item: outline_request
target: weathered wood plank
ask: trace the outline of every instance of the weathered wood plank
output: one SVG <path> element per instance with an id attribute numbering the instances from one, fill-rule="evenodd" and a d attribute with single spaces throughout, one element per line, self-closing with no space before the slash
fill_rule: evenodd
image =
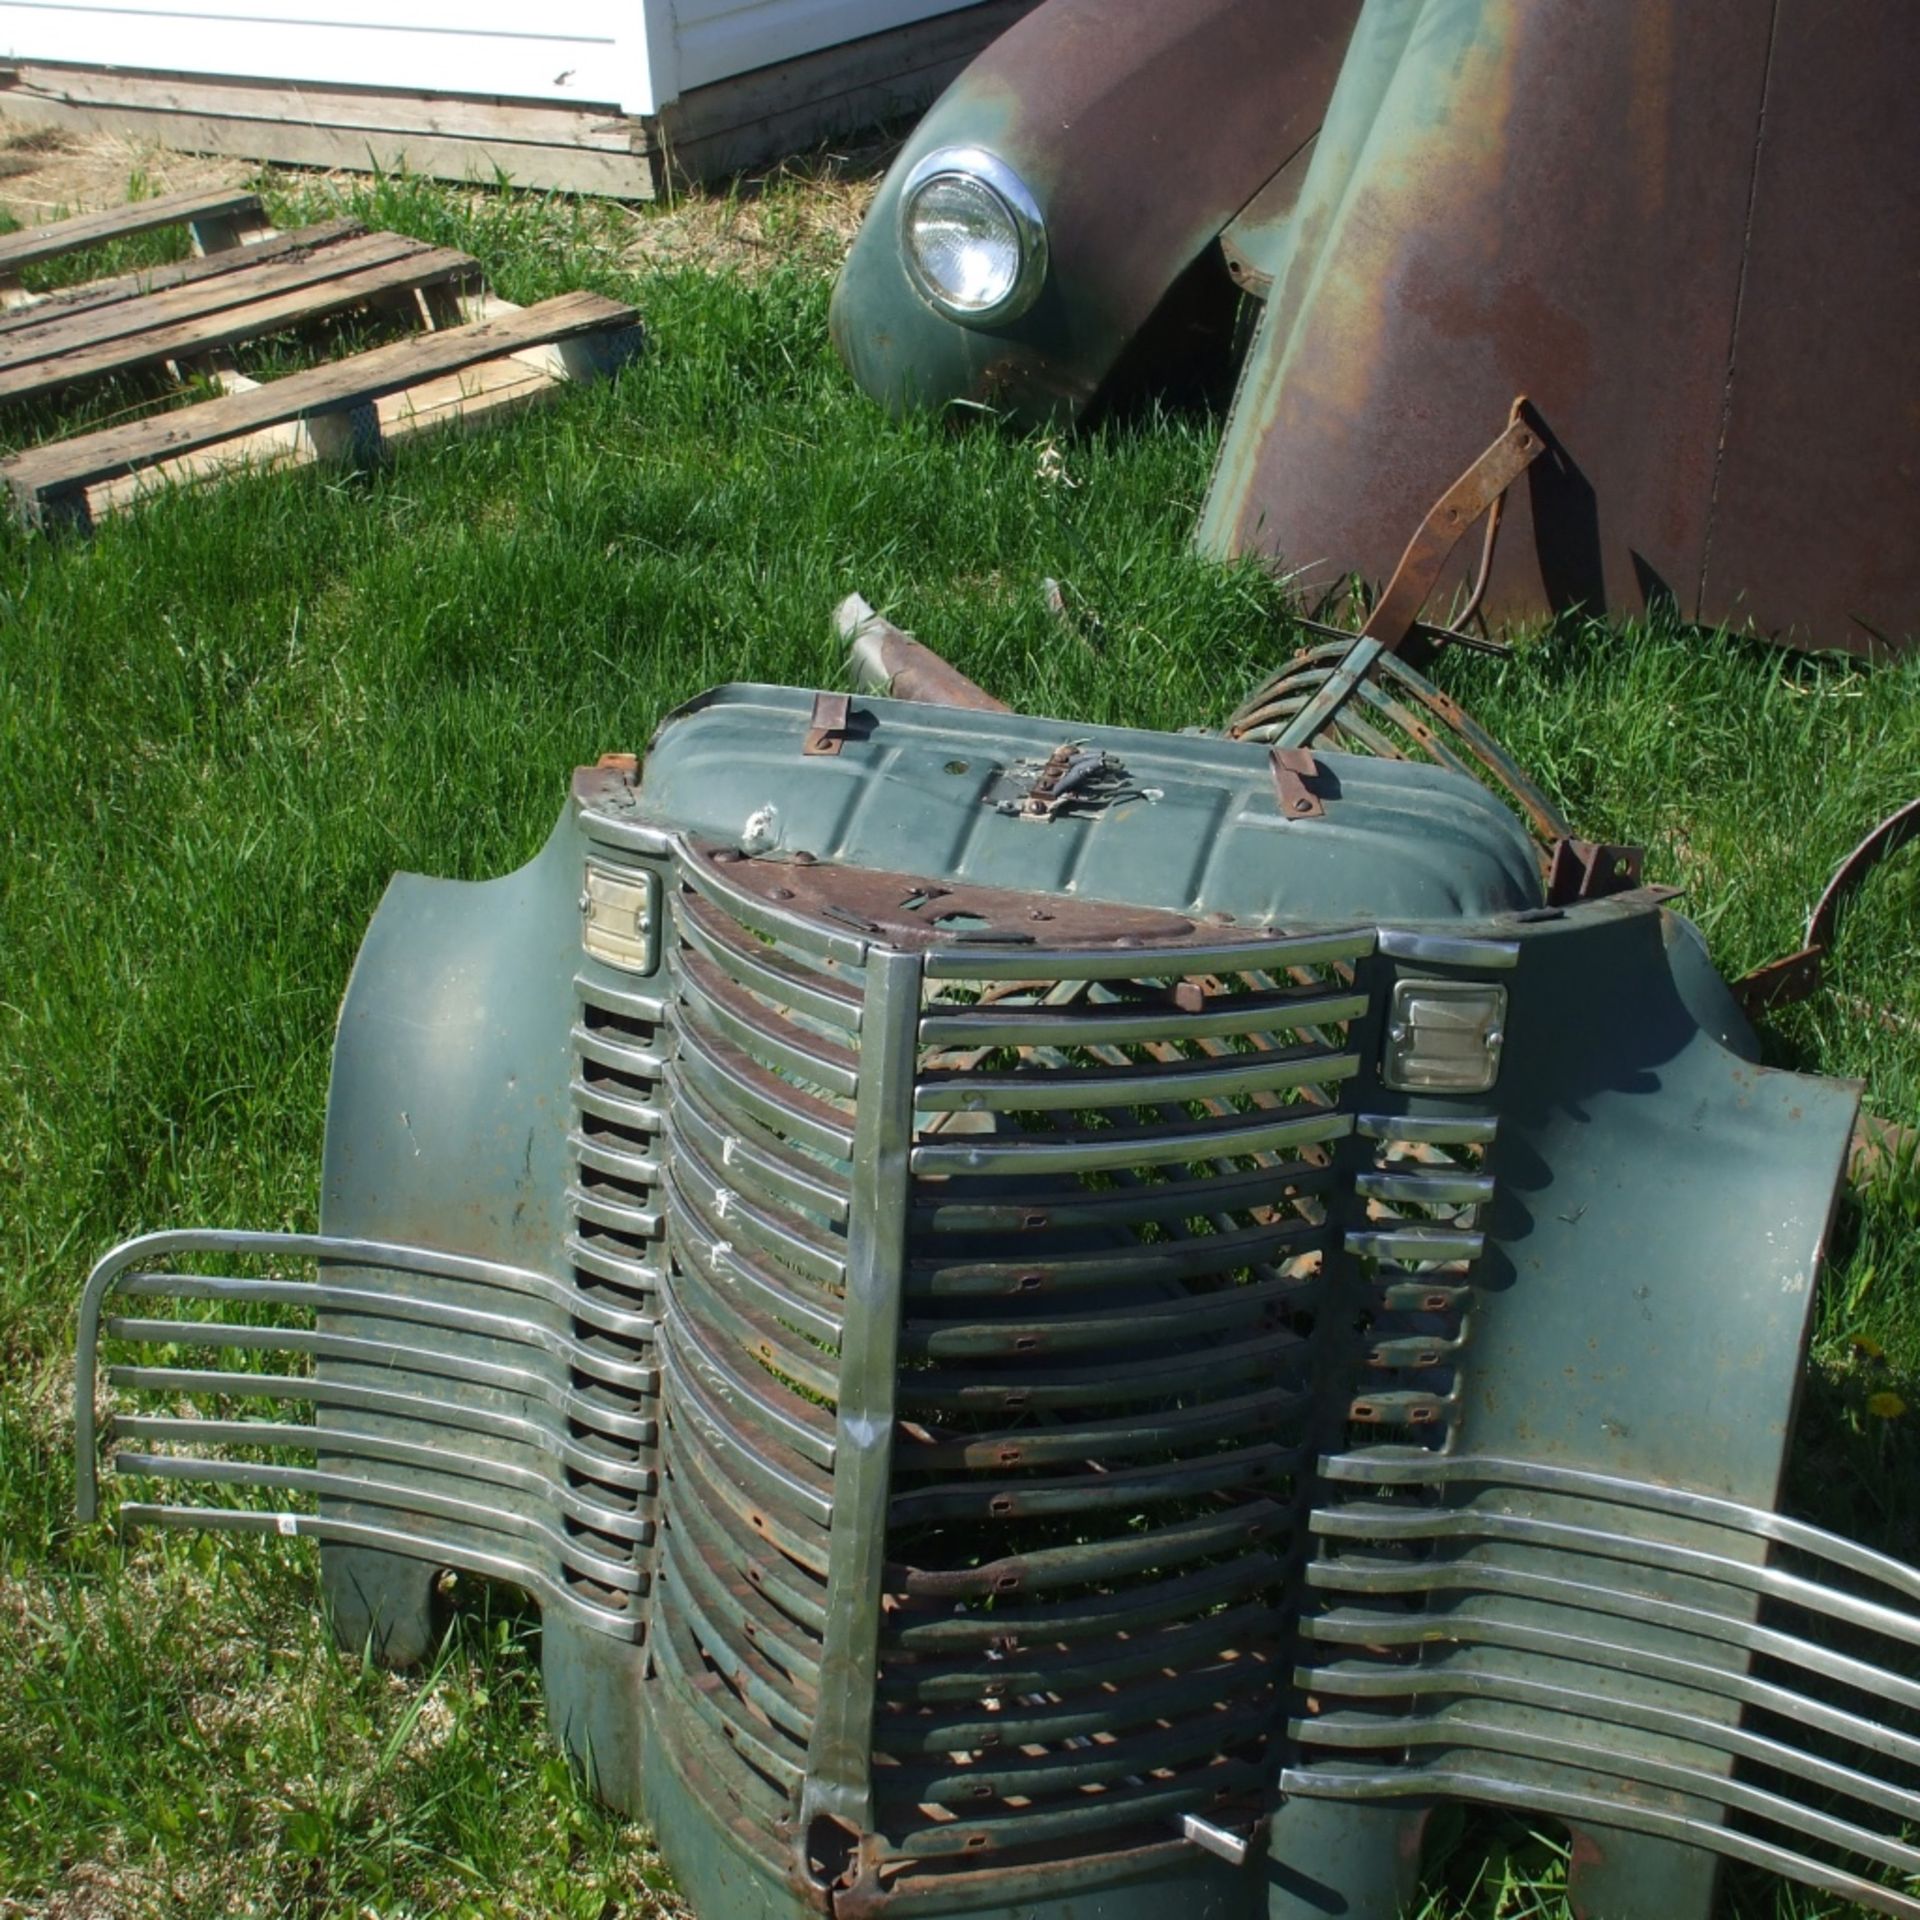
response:
<path id="1" fill-rule="evenodd" d="M 0 370 L 0 401 L 20 399 L 170 360 L 199 355 L 390 296 L 433 285 L 479 279 L 479 266 L 469 257 L 450 250 L 425 249 L 358 272 L 320 278 L 316 282 L 273 297 L 75 349 L 56 358 Z"/>
<path id="2" fill-rule="evenodd" d="M 140 335 L 161 334 L 174 327 L 401 261 L 422 259 L 435 251 L 425 242 L 385 232 L 355 235 L 328 246 L 302 250 L 259 261 L 249 256 L 235 271 L 157 290 L 144 298 L 95 306 L 53 317 L 23 333 L 0 339 L 0 397 L 7 393 L 7 375 L 30 365 Z"/>
<path id="3" fill-rule="evenodd" d="M 473 429 L 552 397 L 566 383 L 563 379 L 527 366 L 518 355 L 485 362 L 411 387 L 372 403 L 379 440 L 389 445 L 429 432 Z M 328 457 L 328 450 L 303 421 L 263 428 L 207 449 L 175 457 L 81 490 L 75 517 L 93 523 L 171 485 L 214 482 L 244 471 L 260 472 L 307 465 Z"/>
<path id="4" fill-rule="evenodd" d="M 9 363 L 5 338 L 78 312 L 137 299 L 148 294 L 255 267 L 263 263 L 331 245 L 366 233 L 363 222 L 343 218 L 288 232 L 254 244 L 188 260 L 150 267 L 34 297 L 33 302 L 0 314 L 0 365 Z"/>
<path id="5" fill-rule="evenodd" d="M 265 220 L 259 196 L 255 193 L 225 190 L 184 193 L 136 202 L 0 237 L 0 276 L 13 277 L 27 266 L 107 242 L 177 224 L 225 219 L 230 221 Z"/>
<path id="6" fill-rule="evenodd" d="M 533 145 L 574 146 L 628 152 L 640 123 L 609 105 L 472 98 L 410 89 L 228 79 L 216 76 L 132 72 L 124 68 L 63 67 L 25 60 L 0 71 L 0 110 L 10 113 L 26 102 L 165 112 L 183 116 L 327 126 L 346 132 L 505 140 Z"/>
<path id="7" fill-rule="evenodd" d="M 183 409 L 23 452 L 0 463 L 0 475 L 22 516 L 35 523 L 67 513 L 84 520 L 88 490 L 271 430 L 304 424 L 316 450 L 383 432 L 379 404 L 410 390 L 427 418 L 447 412 L 447 398 L 431 399 L 424 384 L 518 354 L 536 358 L 546 349 L 556 349 L 574 375 L 630 357 L 640 344 L 639 316 L 633 307 L 578 291 L 467 326 L 423 335 Z M 526 396 L 531 390 L 523 363 L 514 371 L 498 370 L 475 390 Z M 281 450 L 297 455 L 299 436 L 287 435 Z M 389 421 L 416 409 L 386 409 Z"/>
<path id="8" fill-rule="evenodd" d="M 271 121 L 86 104 L 66 106 L 0 92 L 0 112 L 8 124 L 52 126 L 72 131 L 148 139 L 177 151 L 233 155 L 278 163 L 362 172 L 405 169 L 430 177 L 492 185 L 500 174 L 513 186 L 639 200 L 655 196 L 655 160 L 644 153 L 560 143 L 538 143 L 485 135 L 464 136 L 337 127 L 314 121 Z"/>

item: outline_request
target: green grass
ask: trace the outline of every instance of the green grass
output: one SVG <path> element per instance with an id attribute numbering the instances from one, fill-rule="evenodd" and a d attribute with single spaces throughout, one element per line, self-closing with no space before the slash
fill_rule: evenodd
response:
<path id="1" fill-rule="evenodd" d="M 552 823 L 574 764 L 644 743 L 669 707 L 726 677 L 837 684 L 829 609 L 856 587 L 1009 700 L 1039 711 L 1141 725 L 1214 724 L 1289 646 L 1279 592 L 1259 573 L 1204 564 L 1187 550 L 1216 431 L 1208 421 L 1151 419 L 1064 444 L 1068 486 L 1034 440 L 881 419 L 846 383 L 825 342 L 826 280 L 814 263 L 759 279 L 620 269 L 615 215 L 520 196 L 452 193 L 399 179 L 348 198 L 300 186 L 276 208 L 285 223 L 345 210 L 475 252 L 515 300 L 582 284 L 640 299 L 652 345 L 625 375 L 486 436 L 413 447 L 378 474 L 299 473 L 160 499 L 78 544 L 0 533 L 0 1765 L 0 1913 L 609 1916 L 650 1911 L 661 1872 L 642 1835 L 594 1809 L 544 1743 L 530 1610 L 493 1594 L 462 1615 L 431 1672 L 396 1679 L 331 1648 L 315 1619 L 309 1550 L 75 1527 L 68 1466 L 67 1354 L 80 1278 L 102 1249 L 133 1231 L 183 1223 L 311 1228 L 332 1019 L 360 935 L 393 869 L 487 876 L 530 856 Z M 1441 674 L 1598 837 L 1646 840 L 1731 973 L 1789 947 L 1826 872 L 1871 820 L 1912 793 L 1920 763 L 1920 664 L 1868 673 L 1691 632 L 1567 623 L 1503 662 L 1444 661 Z M 1894 1389 L 1920 1410 L 1920 1179 L 1904 1174 L 1844 1201 L 1791 1488 L 1799 1510 L 1920 1557 L 1913 1500 L 1919 1420 L 1871 1416 L 1868 1395 Z M 1832 995 L 1779 1021 L 1768 1043 L 1781 1063 L 1864 1078 L 1875 1109 L 1911 1125 L 1920 1107 L 1920 857 L 1887 866 L 1846 925 Z M 1428 1910 L 1434 1917 L 1558 1914 L 1556 1851 L 1515 1823 L 1479 1823 L 1446 1850 Z M 1043 578 L 1063 579 L 1097 644 L 1065 628 L 1042 601 Z M 1740 1881 L 1729 1911 L 1776 1912 L 1764 1884 Z"/>

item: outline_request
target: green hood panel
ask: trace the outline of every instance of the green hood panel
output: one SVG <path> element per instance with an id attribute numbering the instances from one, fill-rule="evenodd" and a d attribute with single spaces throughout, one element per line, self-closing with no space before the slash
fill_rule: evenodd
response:
<path id="1" fill-rule="evenodd" d="M 1483 919 L 1539 906 L 1541 891 L 1533 849 L 1517 820 L 1475 783 L 1434 768 L 1350 756 L 1324 755 L 1325 816 L 1294 822 L 1280 816 L 1268 750 L 1207 737 L 1096 727 L 1018 715 L 981 715 L 915 703 L 858 697 L 839 753 L 804 754 L 813 695 L 791 689 L 738 685 L 715 690 L 668 720 L 651 746 L 636 804 L 643 817 L 766 854 L 808 853 L 822 861 L 1188 913 L 1227 914 L 1244 927 Z M 1016 796 L 1055 749 L 1070 741 L 1108 754 L 1121 769 L 1109 801 L 1040 821 L 999 811 L 1010 778 Z"/>

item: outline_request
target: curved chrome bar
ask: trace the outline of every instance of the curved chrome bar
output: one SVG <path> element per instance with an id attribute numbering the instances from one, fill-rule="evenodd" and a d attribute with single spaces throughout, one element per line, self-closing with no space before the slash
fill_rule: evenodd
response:
<path id="1" fill-rule="evenodd" d="M 78 1514 L 83 1523 L 95 1519 L 98 1510 L 96 1369 L 102 1307 L 125 1273 L 142 1262 L 181 1253 L 220 1253 L 320 1260 L 463 1279 L 544 1298 L 572 1307 L 568 1290 L 548 1276 L 499 1263 L 405 1245 L 324 1235 L 209 1229 L 155 1231 L 122 1243 L 99 1260 L 88 1277 L 80 1304 L 75 1357 L 75 1432 Z"/>
<path id="2" fill-rule="evenodd" d="M 1709 1493 L 1532 1461 L 1376 1447 L 1321 1461 L 1325 1482 L 1406 1496 L 1316 1508 L 1311 1531 L 1331 1547 L 1307 1568 L 1308 1585 L 1333 1603 L 1301 1623 L 1307 1641 L 1350 1651 L 1298 1669 L 1295 1684 L 1314 1709 L 1290 1723 L 1300 1757 L 1283 1777 L 1284 1791 L 1316 1797 L 1411 1801 L 1446 1793 L 1677 1839 L 1756 1864 L 1907 1920 L 1920 1920 L 1920 1729 L 1899 1716 L 1920 1716 L 1920 1571 L 1810 1525 Z M 1773 1546 L 1851 1575 L 1851 1590 L 1767 1562 Z M 1799 1689 L 1804 1675 L 1839 1684 L 1871 1703 L 1864 1711 Z M 1424 1598 L 1420 1612 L 1379 1604 L 1391 1595 Z M 1899 1883 L 1884 1886 L 1853 1870 L 1871 1863 Z M 1749 1672 L 1754 1655 L 1776 1663 L 1773 1671 Z M 1660 1515 L 1659 1538 L 1635 1516 Z"/>

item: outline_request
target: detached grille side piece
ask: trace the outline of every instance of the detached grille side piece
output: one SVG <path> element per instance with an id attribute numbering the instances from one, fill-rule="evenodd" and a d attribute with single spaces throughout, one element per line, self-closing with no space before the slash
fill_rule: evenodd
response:
<path id="1" fill-rule="evenodd" d="M 1320 1710 L 1294 1723 L 1303 1754 L 1282 1780 L 1286 1792 L 1353 1802 L 1450 1793 L 1702 1846 L 1906 1920 L 1920 1920 L 1920 1850 L 1909 1837 L 1920 1822 L 1920 1572 L 1780 1515 L 1697 1493 L 1524 1461 L 1376 1449 L 1326 1462 L 1333 1500 L 1313 1513 L 1312 1530 L 1327 1550 L 1311 1570 L 1323 1607 L 1304 1623 L 1314 1661 L 1297 1678 Z"/>
<path id="2" fill-rule="evenodd" d="M 543 1275 L 428 1250 L 324 1236 L 199 1231 L 154 1234 L 119 1247 L 94 1269 L 83 1300 L 78 1347 L 77 1451 L 82 1518 L 97 1511 L 97 1441 L 111 1441 L 115 1473 L 212 1489 L 260 1488 L 301 1500 L 270 1507 L 137 1500 L 120 1506 L 123 1521 L 305 1536 L 510 1581 L 589 1632 L 637 1639 L 626 1597 L 646 1587 L 630 1556 L 651 1530 L 631 1513 L 562 1487 L 562 1476 L 592 1460 L 576 1438 L 583 1426 L 618 1432 L 632 1423 L 600 1415 L 571 1381 L 608 1372 L 592 1352 L 536 1323 L 534 1308 L 569 1305 L 564 1289 Z M 266 1267 L 265 1274 L 212 1275 L 176 1269 L 184 1255 Z M 324 1330 L 327 1314 L 376 1321 L 390 1330 L 382 1342 Z M 134 1349 L 136 1357 L 97 1368 L 102 1337 Z M 276 1324 L 238 1324 L 226 1314 L 275 1308 Z M 139 1316 L 109 1312 L 113 1300 L 151 1302 Z M 289 1269 L 311 1262 L 319 1278 L 295 1278 Z M 99 1418 L 100 1386 L 112 1396 L 104 1423 Z M 258 1417 L 258 1402 L 279 1402 L 271 1418 Z M 197 1318 L 194 1306 L 211 1306 L 221 1318 Z M 181 1364 L 179 1348 L 206 1364 Z"/>

